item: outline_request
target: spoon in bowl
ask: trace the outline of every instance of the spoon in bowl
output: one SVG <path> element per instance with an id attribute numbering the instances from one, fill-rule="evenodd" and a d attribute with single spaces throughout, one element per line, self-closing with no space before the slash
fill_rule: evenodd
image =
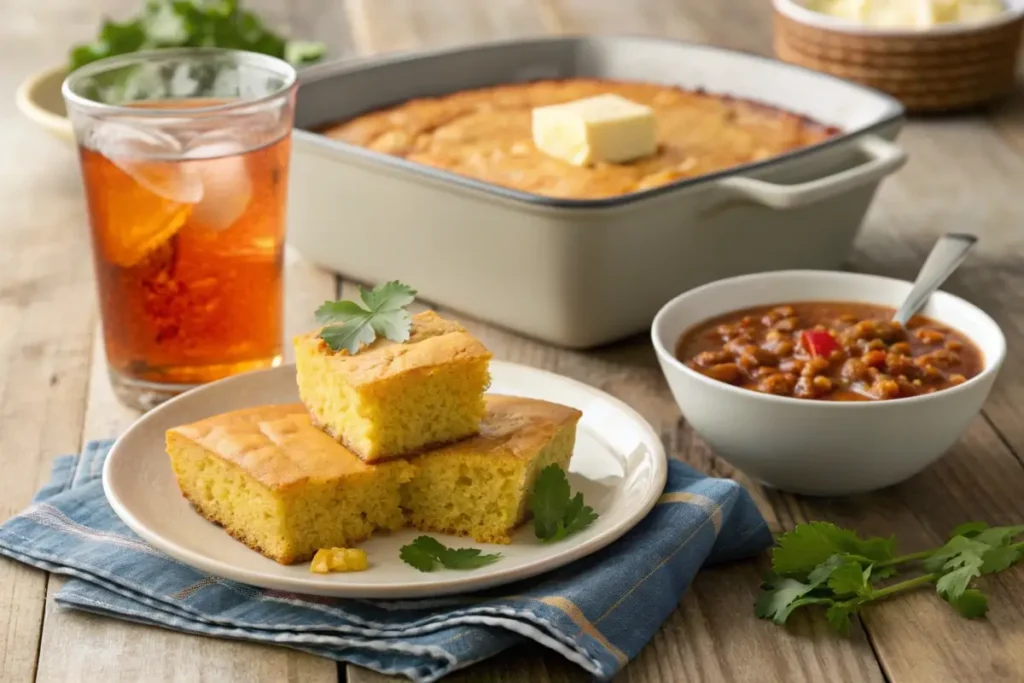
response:
<path id="1" fill-rule="evenodd" d="M 893 321 L 903 326 L 922 308 L 932 294 L 937 290 L 965 259 L 968 253 L 978 240 L 976 236 L 964 233 L 948 233 L 939 239 L 931 251 L 921 269 L 910 292 L 894 315 Z"/>

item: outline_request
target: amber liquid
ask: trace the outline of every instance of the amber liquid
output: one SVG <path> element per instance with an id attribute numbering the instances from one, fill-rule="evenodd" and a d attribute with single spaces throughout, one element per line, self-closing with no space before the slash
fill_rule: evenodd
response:
<path id="1" fill-rule="evenodd" d="M 163 384 L 195 384 L 215 380 L 239 372 L 275 364 L 280 361 L 282 337 L 283 246 L 290 137 L 286 136 L 265 147 L 227 155 L 174 159 L 112 155 L 112 159 L 90 148 L 79 148 L 90 217 L 106 352 L 111 370 L 127 379 Z"/>

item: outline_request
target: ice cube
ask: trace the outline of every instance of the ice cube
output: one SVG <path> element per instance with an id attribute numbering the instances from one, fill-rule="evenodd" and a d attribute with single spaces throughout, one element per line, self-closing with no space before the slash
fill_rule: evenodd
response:
<path id="1" fill-rule="evenodd" d="M 146 128 L 122 122 L 106 121 L 95 124 L 88 144 L 148 190 L 164 199 L 183 204 L 197 203 L 203 197 L 203 186 L 199 174 L 187 164 L 179 163 L 184 148 L 178 139 L 168 134 L 152 128 Z"/>
<path id="2" fill-rule="evenodd" d="M 220 133 L 211 133 L 199 137 L 191 143 L 185 153 L 190 170 L 200 180 L 202 195 L 193 208 L 192 220 L 206 229 L 217 231 L 231 228 L 245 212 L 253 198 L 253 183 L 245 155 L 246 149 L 238 141 L 226 138 Z"/>

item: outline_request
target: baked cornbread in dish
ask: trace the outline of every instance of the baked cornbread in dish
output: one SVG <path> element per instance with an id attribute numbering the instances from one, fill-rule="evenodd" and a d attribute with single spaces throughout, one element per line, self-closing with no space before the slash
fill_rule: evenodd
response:
<path id="1" fill-rule="evenodd" d="M 529 495 L 538 474 L 544 467 L 555 464 L 567 470 L 575 444 L 577 424 L 582 413 L 574 408 L 541 400 L 488 394 L 486 413 L 477 436 L 418 456 L 410 460 L 416 469 L 412 479 L 403 487 L 402 500 L 410 525 L 422 530 L 469 536 L 479 543 L 511 543 L 510 533 L 528 518 Z"/>
<path id="2" fill-rule="evenodd" d="M 394 107 L 370 112 L 321 130 L 326 136 L 501 186 L 547 196 L 571 199 L 594 199 L 624 195 L 767 158 L 820 142 L 840 132 L 793 113 L 741 99 L 657 84 L 579 78 L 502 85 L 407 101 Z M 579 168 L 539 151 L 532 142 L 532 109 L 612 93 L 653 109 L 657 125 L 658 148 L 654 154 L 626 164 L 601 163 Z"/>
<path id="3" fill-rule="evenodd" d="M 345 351 L 332 351 L 315 330 L 294 339 L 299 393 L 314 422 L 366 461 L 370 462 L 407 455 L 431 446 L 452 442 L 476 433 L 484 413 L 484 393 L 490 381 L 488 366 L 492 354 L 457 322 L 446 320 L 430 310 L 413 315 L 408 342 L 398 343 L 380 338 L 353 355 Z"/>
<path id="4" fill-rule="evenodd" d="M 256 407 L 227 413 L 166 431 L 166 447 L 181 492 L 205 518 L 224 527 L 233 537 L 283 565 L 307 561 L 321 548 L 348 547 L 367 538 L 377 529 L 395 530 L 403 526 L 399 488 L 411 478 L 412 467 L 404 460 L 370 466 L 313 425 L 301 404 Z"/>

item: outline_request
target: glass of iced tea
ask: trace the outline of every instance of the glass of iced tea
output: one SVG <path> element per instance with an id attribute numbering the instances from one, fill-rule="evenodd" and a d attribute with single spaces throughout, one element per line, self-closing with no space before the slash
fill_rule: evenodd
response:
<path id="1" fill-rule="evenodd" d="M 146 410 L 190 387 L 244 371 L 279 363 L 282 346 L 283 257 L 289 153 L 297 74 L 288 63 L 262 54 L 212 48 L 186 48 L 142 52 L 93 62 L 68 75 L 62 89 L 78 144 L 90 224 L 106 355 L 112 384 L 122 403 Z"/>

